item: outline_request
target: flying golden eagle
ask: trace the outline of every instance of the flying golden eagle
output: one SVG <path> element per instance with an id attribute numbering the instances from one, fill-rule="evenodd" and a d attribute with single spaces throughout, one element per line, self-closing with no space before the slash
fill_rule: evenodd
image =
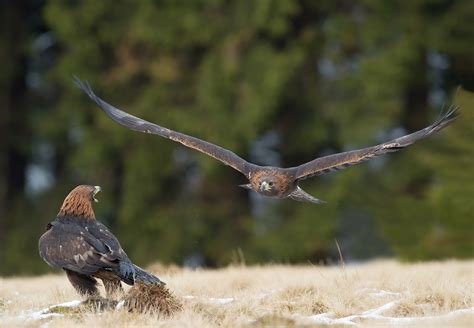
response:
<path id="1" fill-rule="evenodd" d="M 294 200 L 319 204 L 325 202 L 308 194 L 298 185 L 300 180 L 345 168 L 350 166 L 373 158 L 380 155 L 399 150 L 442 129 L 451 123 L 457 116 L 457 107 L 451 108 L 435 122 L 426 128 L 393 140 L 371 147 L 325 156 L 295 167 L 285 168 L 266 166 L 260 166 L 246 161 L 231 151 L 216 145 L 188 135 L 168 129 L 129 114 L 112 106 L 94 94 L 89 84 L 75 77 L 75 84 L 84 92 L 113 120 L 129 129 L 145 133 L 154 134 L 167 138 L 208 155 L 218 160 L 240 172 L 249 180 L 250 184 L 244 184 L 240 186 L 254 191 L 264 196 L 276 198 L 284 198 L 288 197 Z"/>
<path id="2" fill-rule="evenodd" d="M 98 186 L 80 185 L 73 189 L 65 199 L 55 220 L 48 224 L 46 232 L 39 238 L 39 254 L 46 263 L 52 267 L 64 269 L 69 280 L 79 294 L 90 297 L 99 295 L 96 278 L 102 279 L 108 297 L 121 288 L 121 281 L 132 286 L 136 282 L 142 282 L 148 284 L 164 284 L 160 279 L 146 272 L 132 263 L 116 238 L 103 224 L 96 220 L 92 206 L 92 201 L 97 201 L 95 196 L 102 189 Z"/>

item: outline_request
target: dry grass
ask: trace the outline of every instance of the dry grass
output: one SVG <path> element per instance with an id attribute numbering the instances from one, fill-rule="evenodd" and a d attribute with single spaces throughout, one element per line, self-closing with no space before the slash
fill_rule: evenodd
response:
<path id="1" fill-rule="evenodd" d="M 379 261 L 356 266 L 350 264 L 344 268 L 335 267 L 270 265 L 258 267 L 230 267 L 218 270 L 191 270 L 158 266 L 152 267 L 184 307 L 170 316 L 154 312 L 139 313 L 122 310 L 63 309 L 60 316 L 41 319 L 34 318 L 34 312 L 56 304 L 79 299 L 64 275 L 50 275 L 38 277 L 0 279 L 0 322 L 2 327 L 35 327 L 46 323 L 48 327 L 125 327 L 148 326 L 195 327 L 233 327 L 316 326 L 323 323 L 341 325 L 350 323 L 365 326 L 376 326 L 393 324 L 425 327 L 430 326 L 474 326 L 474 261 L 453 261 L 411 264 L 402 264 L 392 261 Z M 418 317 L 414 320 L 400 321 L 400 317 Z M 459 309 L 469 309 L 462 313 L 448 314 Z"/>
<path id="2" fill-rule="evenodd" d="M 162 285 L 150 285 L 138 283 L 134 283 L 136 284 L 131 288 L 123 299 L 125 308 L 132 312 L 144 313 L 147 312 L 157 312 L 166 316 L 171 316 L 182 309 L 182 303 L 170 292 L 168 288 Z"/>

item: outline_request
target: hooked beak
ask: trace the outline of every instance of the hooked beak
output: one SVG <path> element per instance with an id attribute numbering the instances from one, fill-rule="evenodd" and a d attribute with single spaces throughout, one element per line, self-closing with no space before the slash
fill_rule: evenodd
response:
<path id="1" fill-rule="evenodd" d="M 269 191 L 271 189 L 269 183 L 267 181 L 263 181 L 260 186 L 260 191 Z"/>
<path id="2" fill-rule="evenodd" d="M 98 202 L 98 199 L 95 198 L 96 194 L 101 191 L 101 187 L 99 186 L 94 186 L 93 194 L 93 198 L 94 202 Z"/>

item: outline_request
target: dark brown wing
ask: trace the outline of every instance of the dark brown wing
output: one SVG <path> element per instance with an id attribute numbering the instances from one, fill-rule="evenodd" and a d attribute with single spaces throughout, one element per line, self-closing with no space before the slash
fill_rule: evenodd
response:
<path id="1" fill-rule="evenodd" d="M 397 151 L 418 141 L 449 125 L 457 116 L 457 108 L 454 107 L 449 110 L 431 125 L 423 129 L 408 135 L 392 140 L 388 142 L 371 147 L 322 157 L 301 165 L 292 169 L 296 170 L 296 179 L 302 179 L 342 169 L 362 162 L 387 153 Z"/>
<path id="2" fill-rule="evenodd" d="M 168 129 L 129 114 L 107 103 L 94 94 L 89 84 L 82 81 L 74 76 L 74 83 L 84 92 L 113 120 L 129 129 L 145 133 L 156 134 L 180 143 L 190 148 L 197 150 L 214 158 L 244 174 L 248 179 L 251 167 L 255 166 L 228 150 L 216 145 L 191 136 Z"/>
<path id="3" fill-rule="evenodd" d="M 51 267 L 67 269 L 82 274 L 89 275 L 94 273 L 101 269 L 114 272 L 126 282 L 133 283 L 133 279 L 127 279 L 128 275 L 133 276 L 133 266 L 115 237 L 108 231 L 106 227 L 96 221 L 91 221 L 84 224 L 77 224 L 73 222 L 63 222 L 56 220 L 51 223 L 50 229 L 42 235 L 39 241 L 39 247 L 40 255 Z"/>

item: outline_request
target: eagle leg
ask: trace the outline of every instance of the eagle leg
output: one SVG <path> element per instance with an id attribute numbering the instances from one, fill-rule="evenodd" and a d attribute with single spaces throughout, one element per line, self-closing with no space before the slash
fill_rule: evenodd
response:
<path id="1" fill-rule="evenodd" d="M 69 270 L 65 269 L 68 279 L 73 286 L 79 294 L 85 296 L 89 298 L 92 297 L 96 297 L 101 296 L 97 288 L 97 281 L 93 278 L 87 275 L 85 275 Z"/>
<path id="2" fill-rule="evenodd" d="M 316 198 L 307 193 L 302 189 L 298 186 L 296 190 L 291 193 L 288 197 L 289 197 L 294 200 L 302 202 L 309 202 L 317 204 L 322 204 L 327 203 L 324 201 Z"/>
<path id="3" fill-rule="evenodd" d="M 121 283 L 119 279 L 105 279 L 105 277 L 102 281 L 106 292 L 107 298 L 112 298 L 118 293 L 123 293 L 123 289 Z"/>
<path id="4" fill-rule="evenodd" d="M 121 280 L 118 275 L 117 275 L 113 272 L 106 270 L 99 270 L 93 274 L 93 277 L 101 279 L 103 283 L 106 292 L 107 298 L 112 298 L 118 294 L 116 293 L 120 293 L 124 291 L 121 284 Z"/>

